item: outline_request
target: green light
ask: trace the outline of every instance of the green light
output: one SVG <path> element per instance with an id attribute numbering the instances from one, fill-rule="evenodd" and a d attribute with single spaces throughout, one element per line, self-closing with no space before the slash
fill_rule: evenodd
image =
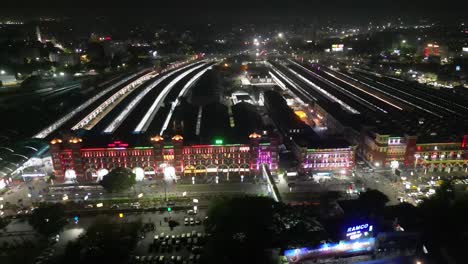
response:
<path id="1" fill-rule="evenodd" d="M 218 145 L 222 145 L 223 144 L 223 140 L 221 139 L 215 139 L 215 144 Z"/>
<path id="2" fill-rule="evenodd" d="M 170 208 L 169 206 L 167 209 L 168 212 L 171 212 L 172 210 L 171 206 Z"/>

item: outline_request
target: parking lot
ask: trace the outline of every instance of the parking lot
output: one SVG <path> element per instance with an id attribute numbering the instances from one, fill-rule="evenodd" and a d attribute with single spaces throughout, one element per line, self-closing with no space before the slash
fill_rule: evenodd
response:
<path id="1" fill-rule="evenodd" d="M 147 232 L 143 234 L 131 259 L 131 263 L 198 263 L 200 258 L 200 254 L 204 243 L 206 239 L 206 235 L 204 231 L 203 224 L 206 214 L 205 210 L 197 211 L 196 213 L 192 210 L 182 211 L 163 212 L 150 214 L 145 214 L 141 218 L 144 223 L 154 223 L 154 231 L 150 228 Z"/>

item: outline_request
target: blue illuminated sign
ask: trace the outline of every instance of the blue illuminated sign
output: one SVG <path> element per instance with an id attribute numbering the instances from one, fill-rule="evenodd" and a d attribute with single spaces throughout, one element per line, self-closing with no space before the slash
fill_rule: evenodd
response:
<path id="1" fill-rule="evenodd" d="M 374 238 L 370 237 L 370 238 L 357 239 L 352 241 L 341 241 L 338 243 L 331 243 L 323 244 L 316 248 L 301 248 L 284 251 L 284 255 L 290 263 L 294 263 L 303 261 L 308 259 L 327 258 L 338 257 L 342 256 L 351 255 L 365 254 L 373 251 L 375 242 Z"/>
<path id="2" fill-rule="evenodd" d="M 346 237 L 351 240 L 353 240 L 358 239 L 362 237 L 366 237 L 370 235 L 373 230 L 373 226 L 367 223 L 363 224 L 354 226 L 348 227 L 346 233 Z"/>

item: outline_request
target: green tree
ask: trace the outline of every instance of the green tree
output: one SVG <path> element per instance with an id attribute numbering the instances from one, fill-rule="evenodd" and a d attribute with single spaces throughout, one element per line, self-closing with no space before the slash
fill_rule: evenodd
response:
<path id="1" fill-rule="evenodd" d="M 433 196 L 423 201 L 419 207 L 421 215 L 423 239 L 429 251 L 435 255 L 443 256 L 439 263 L 466 263 L 466 245 L 468 245 L 468 213 L 468 195 L 465 190 L 457 191 L 451 181 L 444 181 L 443 183 Z"/>
<path id="2" fill-rule="evenodd" d="M 205 224 L 206 229 L 208 233 L 212 234 L 205 248 L 204 255 L 207 263 L 266 263 L 266 257 L 265 250 L 270 248 L 273 244 L 274 232 L 274 215 L 276 203 L 272 199 L 263 197 L 237 197 L 235 198 L 222 198 L 218 199 L 211 204 L 207 212 L 208 218 Z"/>
<path id="3" fill-rule="evenodd" d="M 61 204 L 48 204 L 46 205 L 42 205 L 35 209 L 32 214 L 29 220 L 30 225 L 39 233 L 47 237 L 51 235 L 59 233 L 63 228 L 67 222 L 66 222 L 64 206 Z"/>
<path id="4" fill-rule="evenodd" d="M 6 227 L 10 222 L 10 220 L 6 218 L 0 217 L 0 229 L 2 229 L 6 228 Z"/>
<path id="5" fill-rule="evenodd" d="M 129 169 L 125 168 L 117 168 L 113 170 L 109 173 L 110 174 L 105 175 L 100 183 L 108 192 L 121 192 L 127 190 L 133 186 L 136 182 L 135 178 L 135 174 L 130 171 Z"/>
<path id="6" fill-rule="evenodd" d="M 119 219 L 107 217 L 98 217 L 87 230 L 86 233 L 81 236 L 75 241 L 68 243 L 64 254 L 60 263 L 111 263 L 115 264 L 122 263 L 128 263 L 128 259 L 138 240 L 138 234 L 142 226 L 141 221 L 131 222 L 123 222 Z"/>
<path id="7" fill-rule="evenodd" d="M 386 204 L 387 203 L 389 202 L 389 198 L 384 194 L 381 192 L 377 190 L 371 189 L 369 189 L 365 192 L 361 193 L 358 199 L 358 200 L 361 204 L 362 207 L 361 207 L 365 214 L 370 215 L 382 215 Z"/>

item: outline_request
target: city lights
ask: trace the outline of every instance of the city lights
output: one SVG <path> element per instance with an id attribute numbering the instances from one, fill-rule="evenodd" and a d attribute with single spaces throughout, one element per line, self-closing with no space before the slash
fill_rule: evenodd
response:
<path id="1" fill-rule="evenodd" d="M 273 260 L 283 263 L 341 263 L 405 261 L 417 264 L 437 262 L 441 247 L 444 259 L 456 263 L 466 262 L 462 246 L 466 227 L 462 217 L 468 206 L 463 200 L 468 184 L 468 97 L 467 68 L 468 50 L 464 3 L 396 3 L 384 0 L 379 6 L 345 1 L 282 1 L 273 4 L 255 0 L 246 3 L 228 2 L 212 6 L 195 3 L 162 8 L 156 0 L 144 5 L 131 1 L 123 13 L 118 3 L 105 4 L 105 10 L 86 10 L 86 16 L 71 16 L 61 7 L 45 6 L 38 9 L 31 3 L 1 11 L 7 19 L 0 21 L 0 104 L 3 127 L 0 131 L 0 228 L 5 235 L 1 259 L 14 260 L 20 256 L 39 263 L 101 259 L 109 262 L 156 263 L 261 263 Z"/>

